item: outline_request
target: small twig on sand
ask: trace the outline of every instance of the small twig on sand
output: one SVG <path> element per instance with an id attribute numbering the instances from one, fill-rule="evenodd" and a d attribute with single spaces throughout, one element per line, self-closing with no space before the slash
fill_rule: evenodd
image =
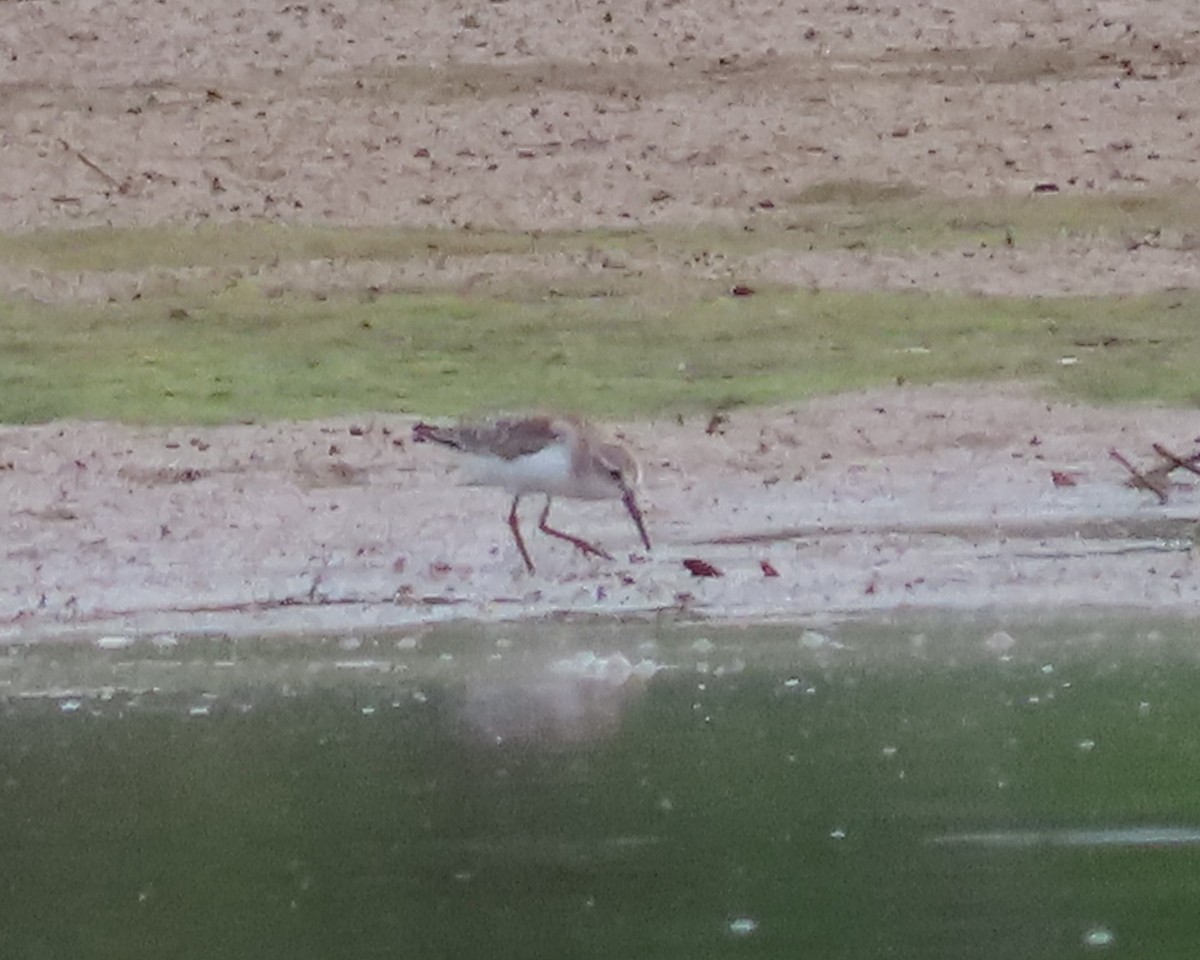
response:
<path id="1" fill-rule="evenodd" d="M 73 154 L 82 163 L 91 170 L 99 175 L 111 186 L 118 189 L 121 187 L 121 182 L 109 174 L 89 158 L 81 151 L 74 148 L 66 141 L 60 138 L 59 142 L 64 149 Z"/>
<path id="2" fill-rule="evenodd" d="M 1180 468 L 1191 472 L 1200 476 L 1200 452 L 1187 457 L 1180 457 L 1158 443 L 1153 443 L 1153 448 L 1158 455 L 1170 463 L 1171 469 Z"/>
<path id="3" fill-rule="evenodd" d="M 1167 504 L 1168 496 L 1165 486 L 1165 477 L 1153 479 L 1138 469 L 1114 448 L 1109 451 L 1110 457 L 1122 465 L 1130 473 L 1129 484 L 1134 488 L 1146 490 L 1155 494 L 1161 504 Z"/>

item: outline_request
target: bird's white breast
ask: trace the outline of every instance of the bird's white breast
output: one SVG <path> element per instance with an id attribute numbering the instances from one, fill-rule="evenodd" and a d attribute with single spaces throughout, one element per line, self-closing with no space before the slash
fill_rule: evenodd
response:
<path id="1" fill-rule="evenodd" d="M 554 496 L 595 496 L 580 490 L 572 469 L 570 451 L 563 445 L 553 444 L 535 453 L 520 456 L 507 460 L 494 456 L 475 456 L 469 469 L 467 483 L 475 485 L 484 485 L 500 487 L 515 495 L 534 493 L 544 493 Z"/>

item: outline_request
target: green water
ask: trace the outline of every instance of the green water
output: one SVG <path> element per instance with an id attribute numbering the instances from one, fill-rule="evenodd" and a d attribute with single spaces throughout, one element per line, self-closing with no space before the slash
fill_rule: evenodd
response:
<path id="1" fill-rule="evenodd" d="M 1008 624 L 1012 647 L 989 624 L 961 623 L 738 628 L 636 625 L 445 628 L 422 636 L 282 641 L 189 640 L 12 649 L 0 657 L 0 958 L 652 957 L 1021 958 L 1088 956 L 1196 957 L 1200 932 L 1200 623 Z"/>

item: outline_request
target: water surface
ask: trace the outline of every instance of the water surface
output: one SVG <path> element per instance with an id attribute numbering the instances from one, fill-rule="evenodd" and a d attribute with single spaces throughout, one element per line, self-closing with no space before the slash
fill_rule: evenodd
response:
<path id="1" fill-rule="evenodd" d="M 615 624 L 443 628 L 426 634 L 259 641 L 162 638 L 8 650 L 0 659 L 0 957 L 703 957 L 707 956 L 1024 958 L 1077 956 L 1194 957 L 1200 937 L 1200 629 L 1194 622 L 988 624 L 962 620 L 828 628 Z"/>

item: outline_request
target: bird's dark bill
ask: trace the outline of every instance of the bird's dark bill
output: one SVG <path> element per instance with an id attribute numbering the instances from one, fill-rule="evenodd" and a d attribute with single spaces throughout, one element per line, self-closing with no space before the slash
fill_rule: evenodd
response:
<path id="1" fill-rule="evenodd" d="M 653 549 L 645 527 L 642 513 L 636 501 L 633 491 L 630 489 L 625 489 L 622 500 L 635 524 L 642 540 L 647 550 Z"/>

